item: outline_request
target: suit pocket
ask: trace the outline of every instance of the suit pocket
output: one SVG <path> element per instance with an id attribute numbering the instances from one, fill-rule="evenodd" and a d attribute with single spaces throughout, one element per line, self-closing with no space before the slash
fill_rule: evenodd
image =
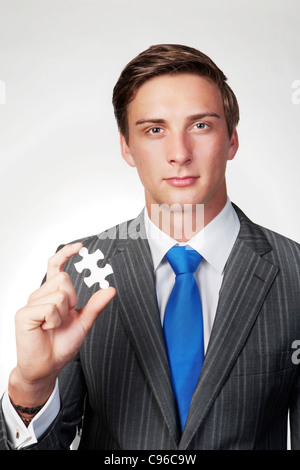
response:
<path id="1" fill-rule="evenodd" d="M 295 368 L 295 365 L 292 360 L 292 356 L 295 351 L 290 350 L 284 351 L 272 353 L 267 352 L 263 353 L 251 353 L 243 351 L 238 358 L 231 372 L 231 376 L 256 375 L 265 374 L 269 374 Z"/>

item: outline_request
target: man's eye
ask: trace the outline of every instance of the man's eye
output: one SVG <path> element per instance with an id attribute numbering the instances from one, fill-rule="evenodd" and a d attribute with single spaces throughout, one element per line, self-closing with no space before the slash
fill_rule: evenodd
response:
<path id="1" fill-rule="evenodd" d="M 207 127 L 207 124 L 203 123 L 198 123 L 194 126 L 198 129 L 203 129 Z"/>
<path id="2" fill-rule="evenodd" d="M 162 129 L 158 127 L 153 127 L 155 128 L 151 128 L 148 132 L 148 133 L 153 134 L 158 134 L 162 132 Z"/>

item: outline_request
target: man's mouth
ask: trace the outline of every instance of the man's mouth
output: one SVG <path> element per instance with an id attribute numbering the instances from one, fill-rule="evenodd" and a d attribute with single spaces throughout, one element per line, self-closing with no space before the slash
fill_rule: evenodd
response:
<path id="1" fill-rule="evenodd" d="M 180 177 L 174 176 L 176 177 L 166 178 L 165 177 L 165 181 L 172 186 L 179 187 L 185 187 L 190 186 L 196 182 L 196 180 L 200 177 L 196 176 L 190 176 Z"/>

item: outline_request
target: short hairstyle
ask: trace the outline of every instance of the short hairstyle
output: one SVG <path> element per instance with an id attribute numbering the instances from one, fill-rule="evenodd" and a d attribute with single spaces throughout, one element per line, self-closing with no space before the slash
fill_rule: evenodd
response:
<path id="1" fill-rule="evenodd" d="M 112 101 L 119 131 L 125 138 L 128 143 L 129 135 L 127 112 L 128 104 L 133 100 L 139 88 L 143 84 L 148 80 L 157 76 L 166 74 L 187 73 L 194 73 L 203 77 L 216 84 L 221 93 L 229 136 L 231 137 L 234 129 L 237 125 L 239 121 L 239 106 L 235 95 L 227 83 L 227 78 L 224 74 L 208 56 L 196 49 L 187 46 L 175 44 L 161 44 L 159 45 L 153 45 L 133 59 L 123 70 L 114 88 Z"/>

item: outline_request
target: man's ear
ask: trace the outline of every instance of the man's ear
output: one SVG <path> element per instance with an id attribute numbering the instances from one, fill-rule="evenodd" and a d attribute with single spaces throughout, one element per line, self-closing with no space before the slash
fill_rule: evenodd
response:
<path id="1" fill-rule="evenodd" d="M 228 160 L 232 160 L 236 154 L 239 147 L 239 143 L 238 134 L 236 128 L 234 128 L 232 135 L 230 139 L 230 144 L 228 154 Z"/>
<path id="2" fill-rule="evenodd" d="M 120 134 L 120 142 L 121 152 L 123 159 L 132 167 L 136 167 L 135 162 L 132 155 L 129 147 L 123 134 Z"/>

